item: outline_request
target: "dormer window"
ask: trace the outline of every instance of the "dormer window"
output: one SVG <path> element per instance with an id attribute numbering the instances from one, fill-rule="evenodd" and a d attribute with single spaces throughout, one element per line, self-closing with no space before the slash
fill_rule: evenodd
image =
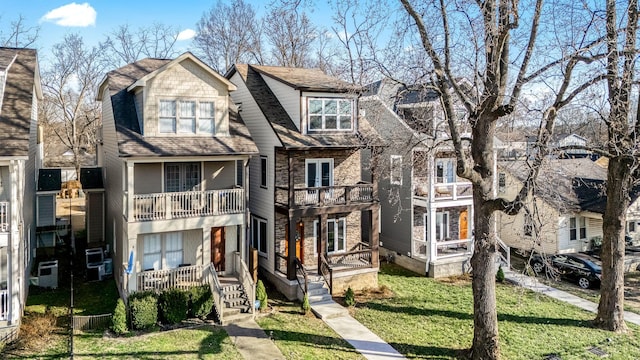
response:
<path id="1" fill-rule="evenodd" d="M 159 118 L 158 129 L 159 133 L 166 134 L 176 133 L 181 134 L 214 134 L 214 104 L 210 101 L 182 100 L 160 100 L 159 105 Z"/>
<path id="2" fill-rule="evenodd" d="M 353 101 L 349 99 L 323 98 L 308 98 L 308 129 L 311 131 L 335 130 L 344 131 L 348 131 L 353 129 Z"/>

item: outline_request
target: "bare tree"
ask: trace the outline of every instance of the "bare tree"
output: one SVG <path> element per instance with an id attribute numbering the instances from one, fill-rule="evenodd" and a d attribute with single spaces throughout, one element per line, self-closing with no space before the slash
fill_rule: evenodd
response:
<path id="1" fill-rule="evenodd" d="M 64 37 L 63 41 L 53 46 L 51 61 L 48 68 L 43 72 L 44 98 L 42 103 L 41 114 L 46 115 L 56 136 L 65 147 L 72 152 L 74 165 L 78 175 L 81 164 L 81 153 L 87 149 L 92 149 L 95 144 L 95 134 L 100 118 L 100 105 L 95 99 L 97 88 L 97 83 L 104 72 L 102 65 L 101 57 L 103 50 L 98 47 L 86 47 L 82 38 L 76 34 L 71 34 Z"/>
<path id="2" fill-rule="evenodd" d="M 0 42 L 3 47 L 26 48 L 32 46 L 38 38 L 40 28 L 37 26 L 32 26 L 30 27 L 25 25 L 25 18 L 20 14 L 17 19 L 11 21 L 10 26 L 6 32 L 0 32 Z"/>
<path id="3" fill-rule="evenodd" d="M 456 156 L 456 171 L 458 175 L 469 180 L 473 186 L 475 241 L 471 264 L 473 268 L 474 334 L 470 357 L 474 359 L 496 359 L 500 357 L 495 294 L 495 256 L 498 241 L 494 226 L 495 212 L 500 211 L 513 216 L 520 211 L 533 190 L 540 165 L 548 153 L 547 148 L 558 111 L 591 85 L 603 79 L 603 75 L 598 73 L 577 84 L 572 79 L 573 72 L 582 73 L 582 64 L 591 62 L 595 57 L 590 53 L 599 42 L 584 36 L 568 43 L 570 47 L 542 54 L 535 51 L 550 51 L 539 44 L 540 23 L 543 12 L 543 0 L 536 0 L 531 8 L 521 12 L 519 1 L 493 1 L 461 2 L 429 1 L 416 5 L 409 0 L 399 0 L 418 34 L 421 46 L 432 70 L 430 74 L 433 83 L 439 93 L 443 110 L 450 132 L 449 136 Z M 494 136 L 498 122 L 512 113 L 517 106 L 525 86 L 544 75 L 555 75 L 544 83 L 554 91 L 543 109 L 538 134 L 536 155 L 523 186 L 514 200 L 497 197 L 494 188 Z M 466 147 L 454 101 L 462 102 L 468 116 L 471 133 L 470 145 Z M 530 72 L 534 58 L 539 69 Z M 468 78 L 473 85 L 469 88 L 461 78 Z M 558 58 L 546 63 L 552 55 Z M 587 21 L 584 29 L 590 29 Z"/>
<path id="4" fill-rule="evenodd" d="M 240 62 L 254 62 L 263 64 L 261 44 L 261 25 L 257 18 L 253 6 L 243 0 L 233 0 L 229 4 L 219 0 L 209 11 L 203 14 L 197 25 L 197 34 L 194 40 L 197 49 L 205 61 L 216 70 L 223 73 L 234 64 Z"/>
<path id="5" fill-rule="evenodd" d="M 110 53 L 109 61 L 109 65 L 114 68 L 137 61 L 144 57 L 161 58 L 173 58 L 178 53 L 174 46 L 177 39 L 178 30 L 174 27 L 159 23 L 155 23 L 146 27 L 141 27 L 136 30 L 132 30 L 128 24 L 122 25 L 111 32 L 100 46 Z"/>
<path id="6" fill-rule="evenodd" d="M 609 159 L 607 185 L 607 201 L 603 221 L 602 268 L 601 295 L 595 322 L 600 327 L 617 332 L 625 332 L 627 328 L 624 319 L 624 268 L 626 212 L 630 203 L 630 192 L 639 163 L 637 136 L 640 132 L 640 121 L 638 112 L 635 119 L 631 119 L 631 95 L 636 71 L 635 64 L 638 51 L 636 43 L 638 34 L 638 0 L 619 3 L 624 10 L 619 14 L 618 1 L 608 0 L 606 4 L 607 82 L 609 113 L 605 121 L 608 127 L 608 140 L 606 146 Z M 624 33 L 619 30 L 619 23 L 623 23 Z M 622 15 L 622 22 L 617 18 Z"/>
<path id="7" fill-rule="evenodd" d="M 266 18 L 264 25 L 265 35 L 273 57 L 272 63 L 279 66 L 294 67 L 309 67 L 313 62 L 311 57 L 313 45 L 318 35 L 318 30 L 308 17 L 305 12 L 300 13 L 299 7 L 297 2 L 291 4 L 284 1 L 272 7 Z"/>

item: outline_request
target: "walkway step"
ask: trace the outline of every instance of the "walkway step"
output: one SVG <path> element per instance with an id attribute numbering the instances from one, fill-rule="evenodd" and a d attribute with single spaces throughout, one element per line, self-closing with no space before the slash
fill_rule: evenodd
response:
<path id="1" fill-rule="evenodd" d="M 327 300 L 319 302 L 310 303 L 311 307 L 311 311 L 319 318 L 323 320 L 333 318 L 345 316 L 349 316 L 348 310 L 338 304 L 332 300 Z"/>
<path id="2" fill-rule="evenodd" d="M 225 326 L 224 328 L 233 343 L 244 359 L 259 360 L 284 360 L 285 358 L 282 353 L 273 342 L 254 320 L 249 320 Z"/>

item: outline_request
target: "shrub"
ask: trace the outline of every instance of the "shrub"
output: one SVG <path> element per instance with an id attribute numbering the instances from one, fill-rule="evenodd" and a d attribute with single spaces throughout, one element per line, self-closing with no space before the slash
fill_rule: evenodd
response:
<path id="1" fill-rule="evenodd" d="M 505 278 L 505 275 L 501 265 L 500 265 L 498 270 L 496 274 L 496 281 L 501 283 L 504 282 Z"/>
<path id="2" fill-rule="evenodd" d="M 126 308 L 123 300 L 119 298 L 116 305 L 112 318 L 112 323 L 111 328 L 114 333 L 118 335 L 124 334 L 128 331 L 127 322 Z"/>
<path id="3" fill-rule="evenodd" d="M 266 289 L 262 280 L 258 280 L 256 288 L 256 299 L 260 301 L 260 310 L 263 311 L 267 309 L 268 303 L 268 297 L 266 291 Z"/>
<path id="4" fill-rule="evenodd" d="M 301 307 L 305 314 L 309 314 L 308 313 L 311 308 L 309 301 L 308 294 L 305 294 L 303 300 Z"/>
<path id="5" fill-rule="evenodd" d="M 344 299 L 346 305 L 349 306 L 354 306 L 355 304 L 355 295 L 351 287 L 348 287 L 348 288 L 346 291 Z"/>
<path id="6" fill-rule="evenodd" d="M 150 328 L 156 324 L 158 319 L 158 301 L 155 293 L 146 291 L 144 292 L 138 292 L 131 295 L 129 299 L 129 302 L 131 314 L 131 322 L 132 328 L 137 330 Z"/>
<path id="7" fill-rule="evenodd" d="M 179 323 L 187 318 L 189 297 L 186 292 L 179 289 L 171 289 L 161 293 L 158 299 L 158 304 L 161 314 L 161 316 L 165 323 L 171 324 L 175 324 Z"/>
<path id="8" fill-rule="evenodd" d="M 201 319 L 205 319 L 211 312 L 213 308 L 213 297 L 209 286 L 198 286 L 190 289 L 191 306 L 190 307 L 190 315 Z"/>

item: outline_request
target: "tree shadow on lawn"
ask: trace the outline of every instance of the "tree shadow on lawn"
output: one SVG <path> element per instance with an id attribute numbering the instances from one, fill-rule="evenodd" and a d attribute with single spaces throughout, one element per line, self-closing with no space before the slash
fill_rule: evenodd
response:
<path id="1" fill-rule="evenodd" d="M 369 302 L 360 306 L 373 310 L 392 313 L 402 313 L 414 316 L 438 316 L 462 320 L 473 320 L 473 314 L 464 312 L 428 308 L 404 306 L 392 306 L 387 304 L 376 302 Z M 498 313 L 498 321 L 505 322 L 510 322 L 524 324 L 532 324 L 551 325 L 577 327 L 583 328 L 590 327 L 590 320 L 583 320 L 567 318 L 556 318 L 548 317 L 528 316 Z"/>

